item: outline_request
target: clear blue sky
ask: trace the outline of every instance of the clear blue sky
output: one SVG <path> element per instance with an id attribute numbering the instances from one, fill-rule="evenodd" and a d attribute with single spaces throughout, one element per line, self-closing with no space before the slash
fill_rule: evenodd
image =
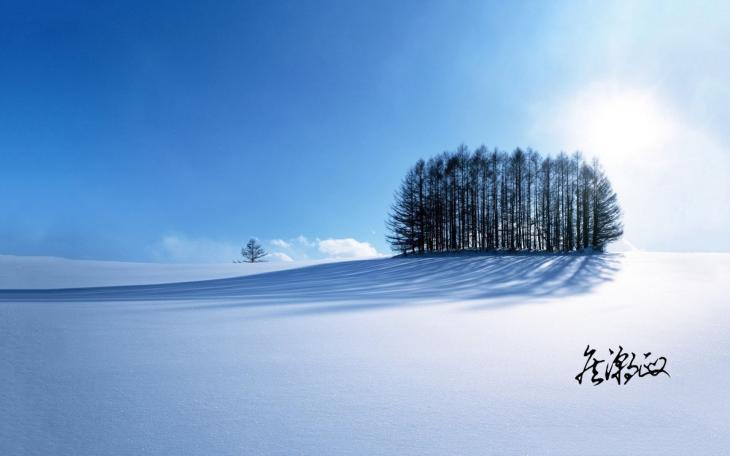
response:
<path id="1" fill-rule="evenodd" d="M 660 177 L 688 167 L 678 159 L 661 168 L 637 165 L 636 157 L 670 145 L 699 145 L 715 163 L 717 182 L 703 189 L 702 199 L 718 205 L 728 202 L 728 155 L 728 8 L 722 2 L 681 6 L 624 3 L 516 2 L 183 2 L 66 2 L 3 3 L 0 13 L 0 253 L 102 259 L 158 261 L 223 261 L 229 248 L 255 235 L 276 252 L 275 238 L 293 245 L 296 236 L 306 236 L 314 249 L 288 247 L 291 258 L 321 255 L 315 240 L 352 238 L 385 252 L 384 219 L 399 179 L 414 161 L 464 143 L 502 147 L 531 146 L 547 153 L 592 147 L 605 162 L 626 210 L 627 238 L 641 249 L 711 250 L 719 246 L 689 235 L 691 224 L 650 201 Z M 728 231 L 728 215 L 713 215 L 701 232 L 709 237 Z M 647 209 L 661 221 L 657 236 L 647 234 Z M 699 179 L 704 172 L 698 160 L 696 174 L 686 179 Z M 631 127 L 646 120 L 649 124 L 638 133 Z M 684 198 L 688 211 L 697 206 L 696 200 Z M 593 116 L 601 120 L 600 126 L 584 122 Z M 641 113 L 636 123 L 623 114 Z M 613 153 L 634 146 L 642 150 Z M 632 138 L 615 144 L 615 137 Z"/>

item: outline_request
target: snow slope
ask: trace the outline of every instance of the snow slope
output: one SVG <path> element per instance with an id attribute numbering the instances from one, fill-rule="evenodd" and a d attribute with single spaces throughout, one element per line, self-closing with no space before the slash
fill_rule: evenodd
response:
<path id="1" fill-rule="evenodd" d="M 730 311 L 730 254 L 662 254 L 635 252 L 600 256 L 488 256 L 387 259 L 334 263 L 235 278 L 173 284 L 67 290 L 0 290 L 0 454 L 64 454 L 87 455 L 136 454 L 361 454 L 392 455 L 415 454 L 724 454 L 730 445 Z M 629 351 L 667 356 L 670 377 L 645 377 L 620 386 L 613 383 L 578 385 L 573 378 L 582 368 L 587 343 L 603 354 L 620 344 Z"/>
<path id="2" fill-rule="evenodd" d="M 289 262 L 233 263 L 213 264 L 174 264 L 76 260 L 54 257 L 32 257 L 0 255 L 0 289 L 23 289 L 68 288 L 171 283 L 241 276 L 287 269 L 328 262 L 333 260 L 316 260 Z"/>

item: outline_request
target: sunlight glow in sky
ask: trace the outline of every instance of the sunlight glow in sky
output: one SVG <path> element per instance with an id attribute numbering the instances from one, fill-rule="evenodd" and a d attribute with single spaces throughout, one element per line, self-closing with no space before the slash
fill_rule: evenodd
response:
<path id="1" fill-rule="evenodd" d="M 557 134 L 560 143 L 599 158 L 609 174 L 623 206 L 626 226 L 625 239 L 629 245 L 643 248 L 660 239 L 668 244 L 679 241 L 678 233 L 704 232 L 728 225 L 727 216 L 718 208 L 725 207 L 728 200 L 727 180 L 730 169 L 730 158 L 710 134 L 695 129 L 668 105 L 662 102 L 650 89 L 620 88 L 610 84 L 596 83 L 578 91 L 555 113 L 555 121 L 544 127 Z M 719 247 L 726 248 L 722 240 Z"/>
<path id="2" fill-rule="evenodd" d="M 585 150 L 598 157 L 604 157 L 605 164 L 618 169 L 637 159 L 655 159 L 654 155 L 672 137 L 672 125 L 666 118 L 666 114 L 649 93 L 637 91 L 607 92 L 600 89 L 579 94 L 573 101 L 568 115 L 566 129 L 574 136 L 573 143 L 582 144 Z"/>

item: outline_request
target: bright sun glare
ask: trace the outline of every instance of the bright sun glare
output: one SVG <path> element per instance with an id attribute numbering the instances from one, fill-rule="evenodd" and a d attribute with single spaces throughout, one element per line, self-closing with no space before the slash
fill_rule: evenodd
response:
<path id="1" fill-rule="evenodd" d="M 669 139 L 672 130 L 670 121 L 653 96 L 649 92 L 633 91 L 610 91 L 595 87 L 576 98 L 571 109 L 570 135 L 575 139 L 571 142 L 587 153 L 598 156 L 606 163 L 617 166 L 621 166 L 635 159 L 644 160 L 658 151 Z"/>

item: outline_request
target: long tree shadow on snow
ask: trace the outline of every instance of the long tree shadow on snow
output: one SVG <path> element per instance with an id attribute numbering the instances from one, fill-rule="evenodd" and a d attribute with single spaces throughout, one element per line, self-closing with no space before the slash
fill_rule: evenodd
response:
<path id="1" fill-rule="evenodd" d="M 0 302 L 83 302 L 144 301 L 163 304 L 160 308 L 166 310 L 199 310 L 301 304 L 306 306 L 286 307 L 286 313 L 317 313 L 356 310 L 458 300 L 479 300 L 484 309 L 490 307 L 489 301 L 493 299 L 495 306 L 543 297 L 573 295 L 588 292 L 597 285 L 611 280 L 620 265 L 621 254 L 585 255 L 518 254 L 508 255 L 439 256 L 379 259 L 333 263 L 235 278 L 170 284 L 47 290 L 0 290 Z"/>

